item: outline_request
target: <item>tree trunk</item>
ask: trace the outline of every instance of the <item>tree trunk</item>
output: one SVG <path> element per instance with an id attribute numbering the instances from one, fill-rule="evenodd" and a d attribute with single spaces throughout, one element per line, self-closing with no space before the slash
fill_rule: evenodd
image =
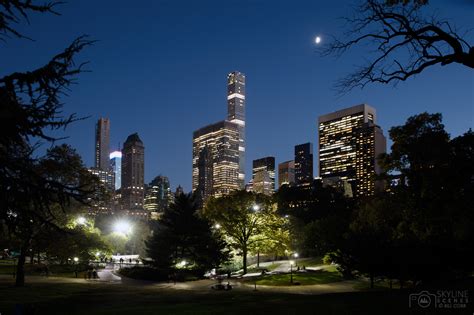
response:
<path id="1" fill-rule="evenodd" d="M 244 274 L 248 273 L 247 272 L 247 248 L 245 245 L 242 251 L 243 267 Z"/>
<path id="2" fill-rule="evenodd" d="M 258 250 L 257 252 L 257 268 L 259 268 L 260 258 L 260 254 Z"/>
<path id="3" fill-rule="evenodd" d="M 16 284 L 14 284 L 18 287 L 20 287 L 24 286 L 25 282 L 25 271 L 24 269 L 26 257 L 26 253 L 27 249 L 25 247 L 21 247 L 20 251 L 20 255 L 18 259 L 17 269 L 16 276 Z"/>

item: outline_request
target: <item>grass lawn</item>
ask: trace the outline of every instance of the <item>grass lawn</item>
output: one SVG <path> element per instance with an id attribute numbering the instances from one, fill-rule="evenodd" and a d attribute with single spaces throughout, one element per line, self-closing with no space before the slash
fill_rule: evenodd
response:
<path id="1" fill-rule="evenodd" d="M 323 265 L 322 258 L 323 257 L 313 257 L 309 258 L 301 258 L 297 260 L 297 262 L 299 266 L 314 267 L 318 266 Z"/>
<path id="2" fill-rule="evenodd" d="M 436 310 L 408 309 L 408 292 L 396 290 L 390 291 L 343 293 L 312 296 L 308 295 L 275 293 L 248 290 L 244 291 L 233 290 L 228 292 L 207 290 L 198 291 L 169 289 L 152 286 L 129 286 L 113 284 L 87 283 L 38 283 L 30 284 L 23 288 L 17 288 L 13 287 L 3 279 L 0 279 L 0 311 L 1 315 L 15 314 L 15 310 L 31 311 L 31 314 L 85 314 L 89 315 L 104 314 L 270 314 L 368 314 L 395 314 L 448 314 L 442 310 L 436 313 Z"/>
<path id="3" fill-rule="evenodd" d="M 76 267 L 73 265 L 49 265 L 49 276 L 56 277 L 63 277 L 74 278 L 75 276 L 74 271 Z M 33 264 L 33 265 L 29 264 L 25 264 L 25 269 L 26 275 L 45 275 L 42 265 Z M 9 263 L 0 263 L 0 275 L 12 275 L 15 267 L 12 263 L 8 264 Z M 84 277 L 84 272 L 80 271 L 78 273 L 78 277 Z M 83 266 L 78 266 L 78 271 L 84 268 Z"/>
<path id="4" fill-rule="evenodd" d="M 297 282 L 301 285 L 306 285 L 325 284 L 333 282 L 341 281 L 343 280 L 342 276 L 339 272 L 335 271 L 329 271 L 324 270 L 316 272 L 293 272 L 293 283 Z M 291 285 L 290 278 L 291 278 L 290 274 L 276 274 L 272 275 L 267 275 L 256 278 L 247 281 L 254 283 L 255 281 L 259 285 L 282 286 L 286 286 Z"/>

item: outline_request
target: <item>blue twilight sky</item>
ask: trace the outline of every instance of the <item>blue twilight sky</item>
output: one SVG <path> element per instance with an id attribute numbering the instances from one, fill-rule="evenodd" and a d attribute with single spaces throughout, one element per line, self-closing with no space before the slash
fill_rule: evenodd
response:
<path id="1" fill-rule="evenodd" d="M 456 65 L 432 68 L 413 79 L 396 87 L 375 85 L 337 97 L 331 87 L 335 80 L 364 62 L 363 50 L 357 49 L 338 59 L 319 57 L 313 41 L 316 35 L 321 35 L 324 41 L 328 34 L 341 35 L 343 23 L 338 18 L 349 14 L 356 0 L 334 1 L 285 1 L 265 0 L 217 1 L 166 0 L 162 1 L 80 0 L 58 6 L 61 16 L 36 15 L 31 17 L 29 25 L 22 25 L 21 30 L 36 41 L 13 39 L 0 44 L 0 75 L 33 69 L 42 65 L 79 35 L 88 34 L 99 41 L 80 55 L 79 60 L 89 60 L 92 72 L 80 75 L 79 84 L 72 87 L 68 97 L 64 98 L 66 114 L 74 112 L 92 118 L 74 124 L 66 130 L 67 142 L 75 146 L 88 166 L 93 164 L 94 126 L 97 119 L 102 116 L 111 118 L 111 144 L 113 150 L 131 133 L 138 132 L 145 145 L 145 160 L 146 183 L 159 174 L 169 176 L 173 190 L 179 183 L 188 191 L 191 187 L 192 151 L 192 131 L 226 117 L 226 74 L 236 69 L 247 75 L 247 182 L 250 178 L 252 159 L 274 155 L 277 163 L 293 159 L 293 145 L 310 141 L 315 144 L 315 164 L 317 160 L 317 116 L 361 103 L 367 103 L 376 108 L 379 123 L 386 134 L 390 127 L 402 124 L 411 115 L 425 111 L 443 113 L 446 127 L 452 136 L 457 136 L 474 126 L 474 70 Z M 437 15 L 448 18 L 465 31 L 474 27 L 474 2 L 469 0 L 431 1 L 429 9 L 438 8 Z M 467 37 L 474 44 L 472 31 Z"/>

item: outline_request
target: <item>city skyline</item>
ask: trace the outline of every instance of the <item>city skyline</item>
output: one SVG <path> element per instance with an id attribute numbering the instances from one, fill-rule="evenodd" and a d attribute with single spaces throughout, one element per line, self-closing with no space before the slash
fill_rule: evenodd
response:
<path id="1" fill-rule="evenodd" d="M 122 142 L 131 132 L 138 132 L 147 146 L 145 183 L 159 174 L 169 176 L 173 191 L 178 184 L 191 191 L 191 132 L 211 121 L 216 121 L 225 114 L 225 84 L 221 77 L 236 68 L 248 76 L 246 91 L 247 113 L 246 173 L 251 174 L 251 161 L 261 156 L 275 156 L 277 163 L 293 159 L 292 149 L 295 144 L 309 142 L 316 144 L 315 122 L 320 115 L 365 102 L 376 107 L 380 118 L 378 123 L 387 135 L 390 127 L 403 124 L 409 116 L 425 111 L 442 113 L 447 130 L 455 137 L 473 126 L 472 91 L 473 78 L 469 70 L 455 65 L 451 67 L 435 67 L 429 70 L 429 75 L 422 75 L 394 88 L 383 85 L 372 85 L 363 90 L 354 90 L 347 95 L 336 96 L 331 89 L 333 83 L 350 69 L 356 59 L 360 60 L 362 52 L 355 50 L 350 58 L 322 58 L 316 51 L 314 37 L 320 33 L 322 45 L 330 34 L 339 34 L 341 24 L 334 19 L 350 12 L 352 1 L 330 4 L 320 11 L 316 3 L 303 3 L 297 7 L 278 2 L 267 8 L 263 4 L 246 2 L 239 6 L 232 4 L 232 10 L 224 10 L 221 4 L 208 4 L 183 6 L 178 3 L 155 3 L 147 5 L 127 7 L 126 1 L 117 6 L 101 4 L 90 14 L 81 3 L 71 3 L 61 8 L 61 17 L 32 16 L 32 26 L 22 26 L 21 30 L 37 42 L 11 40 L 5 53 L 10 61 L 2 70 L 7 73 L 21 69 L 35 68 L 69 43 L 75 36 L 85 33 L 100 41 L 80 55 L 78 59 L 92 62 L 87 66 L 92 72 L 79 76 L 78 82 L 62 100 L 66 105 L 65 114 L 75 112 L 81 117 L 91 117 L 73 124 L 66 130 L 67 142 L 77 148 L 87 166 L 93 166 L 93 147 L 90 140 L 94 138 L 94 123 L 101 117 L 108 117 L 111 122 L 111 144 Z M 428 9 L 441 9 L 442 13 L 466 28 L 470 23 L 465 11 L 469 6 L 459 1 L 448 4 L 432 1 Z M 243 43 L 237 46 L 227 39 L 226 23 L 237 13 L 243 13 L 247 22 L 240 25 L 234 39 Z M 118 25 L 114 19 L 123 19 L 125 12 L 130 12 L 143 18 L 123 29 L 110 29 L 107 25 Z M 139 40 L 137 33 L 156 38 L 155 44 Z M 23 50 L 36 51 L 26 62 L 18 52 Z M 103 17 L 100 23 L 90 23 L 95 15 Z M 194 49 L 191 58 L 185 48 L 191 45 Z M 186 87 L 185 92 L 171 92 L 177 87 Z M 124 39 L 129 42 L 128 47 L 120 46 Z M 53 35 L 55 41 L 49 41 L 47 34 Z M 127 68 L 121 67 L 123 60 L 127 60 Z M 56 25 L 66 21 L 64 26 L 58 29 Z M 257 22 L 263 19 L 268 22 L 264 25 Z M 316 151 L 313 162 L 318 163 Z M 288 18 L 293 22 L 282 24 Z M 87 16 L 81 21 L 77 16 Z M 445 88 L 433 89 L 433 85 Z"/>

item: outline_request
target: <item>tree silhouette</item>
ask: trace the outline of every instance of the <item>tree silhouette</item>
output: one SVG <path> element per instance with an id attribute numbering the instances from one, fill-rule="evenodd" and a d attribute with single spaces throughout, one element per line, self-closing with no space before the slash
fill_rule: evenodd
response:
<path id="1" fill-rule="evenodd" d="M 345 19 L 350 29 L 346 32 L 343 40 L 335 39 L 322 51 L 323 55 L 340 55 L 357 45 L 368 44 L 374 47 L 374 55 L 367 63 L 336 83 L 336 88 L 340 93 L 344 93 L 356 87 L 364 88 L 367 84 L 376 82 L 386 84 L 404 81 L 435 65 L 460 64 L 470 68 L 474 68 L 474 49 L 463 37 L 455 27 L 445 20 L 438 20 L 434 17 L 428 18 L 423 16 L 422 11 L 424 1 L 404 1 L 400 4 L 396 1 L 367 0 L 360 5 L 354 17 Z"/>
<path id="2" fill-rule="evenodd" d="M 62 115 L 62 106 L 61 97 L 65 95 L 77 75 L 83 71 L 84 63 L 76 64 L 75 55 L 93 42 L 85 36 L 81 36 L 44 66 L 32 71 L 13 73 L 0 78 L 0 120 L 3 128 L 0 136 L 0 222 L 8 227 L 9 231 L 20 239 L 20 257 L 18 261 L 18 275 L 15 283 L 19 286 L 24 284 L 23 265 L 32 240 L 42 229 L 49 228 L 61 230 L 55 221 L 60 214 L 68 211 L 72 201 L 87 204 L 94 198 L 97 181 L 90 176 L 76 152 L 67 145 L 50 149 L 44 157 L 38 156 L 36 151 L 43 141 L 52 144 L 59 139 L 48 134 L 48 131 L 64 128 L 78 119 L 74 114 L 66 116 Z M 0 4 L 0 40 L 4 42 L 10 37 L 29 38 L 15 29 L 15 25 L 24 19 L 28 22 L 28 15 L 34 12 L 58 14 L 52 9 L 60 2 L 53 2 L 37 6 L 30 0 L 2 0 Z M 62 211 L 56 212 L 57 206 Z"/>
<path id="3" fill-rule="evenodd" d="M 201 276 L 206 271 L 218 267 L 229 259 L 229 255 L 227 245 L 223 240 L 220 234 L 213 229 L 211 223 L 198 215 L 198 208 L 196 200 L 190 195 L 181 194 L 169 208 L 165 210 L 158 223 L 158 227 L 154 231 L 153 236 L 146 242 L 148 254 L 153 261 L 153 266 L 167 270 L 173 269 L 181 262 L 185 261 L 187 263 L 183 267 L 194 270 Z"/>

